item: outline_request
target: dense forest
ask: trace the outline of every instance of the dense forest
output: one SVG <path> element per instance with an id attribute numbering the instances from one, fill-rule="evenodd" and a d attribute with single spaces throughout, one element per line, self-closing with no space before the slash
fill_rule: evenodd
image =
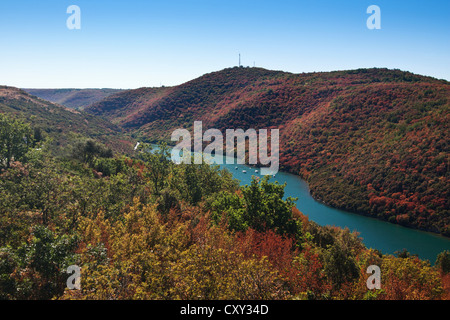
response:
<path id="1" fill-rule="evenodd" d="M 249 186 L 240 187 L 229 172 L 206 164 L 196 165 L 174 164 L 169 158 L 169 149 L 164 143 L 154 150 L 146 144 L 127 155 L 115 151 L 98 140 L 81 135 L 75 139 L 55 147 L 51 133 L 35 131 L 33 126 L 11 114 L 0 113 L 0 270 L 0 299 L 303 299 L 450 299 L 450 252 L 444 251 L 438 256 L 435 266 L 404 251 L 393 257 L 365 247 L 356 233 L 334 227 L 322 227 L 311 221 L 295 208 L 296 199 L 284 197 L 284 185 L 254 178 Z M 369 275 L 365 271 L 370 264 L 379 266 L 382 273 L 382 289 L 368 290 L 366 284 Z M 81 267 L 81 289 L 75 290 L 66 289 L 67 268 L 74 265 Z"/>
<path id="2" fill-rule="evenodd" d="M 170 160 L 168 147 L 164 142 L 156 149 L 145 143 L 133 150 L 136 140 L 126 134 L 119 120 L 115 124 L 88 113 L 68 109 L 30 95 L 18 88 L 0 87 L 0 299 L 276 299 L 338 299 L 392 300 L 396 299 L 446 300 L 450 299 L 450 252 L 443 251 L 432 264 L 404 251 L 389 255 L 365 247 L 357 233 L 335 227 L 317 225 L 296 208 L 297 199 L 284 197 L 284 185 L 270 182 L 267 178 L 254 178 L 248 186 L 240 186 L 230 173 L 215 166 L 175 164 Z M 381 289 L 367 289 L 367 268 L 371 265 L 379 266 L 381 271 Z M 81 287 L 78 291 L 67 288 L 68 267 L 75 265 L 81 268 Z M 176 90 L 172 88 L 157 88 L 152 90 L 140 89 L 155 101 Z M 135 92 L 125 91 L 106 98 L 136 101 Z M 441 152 L 446 152 L 446 142 L 437 139 L 443 123 L 437 122 L 432 125 Z M 128 111 L 111 109 L 117 118 L 127 119 Z M 364 171 L 351 171 L 349 166 L 343 172 L 364 178 Z M 337 100 L 329 107 L 345 111 L 346 106 Z M 272 80 L 279 73 L 260 71 Z M 315 157 L 307 165 L 321 168 Z M 424 146 L 413 142 L 410 153 Z M 362 108 L 356 96 L 351 108 Z M 309 131 L 312 137 L 322 138 L 320 134 Z M 448 115 L 442 110 L 440 122 Z M 325 117 L 315 123 L 332 120 Z M 226 72 L 249 72 L 239 69 Z M 405 156 L 399 148 L 399 159 Z M 432 162 L 430 168 L 441 168 Z M 403 178 L 399 169 L 398 182 Z M 444 109 L 446 103 L 436 105 Z M 371 188 L 379 190 L 375 182 Z M 319 151 L 307 148 L 309 153 Z"/>
<path id="3" fill-rule="evenodd" d="M 450 118 L 449 110 L 450 84 L 445 81 L 401 71 L 375 68 L 332 72 L 297 74 L 254 68 L 239 68 L 235 67 L 208 74 L 179 86 L 167 88 L 144 88 L 117 93 L 87 108 L 87 112 L 104 117 L 121 127 L 134 137 L 148 142 L 169 141 L 171 133 L 178 128 L 192 129 L 194 121 L 203 121 L 203 129 L 214 128 L 224 131 L 229 128 L 253 129 L 280 128 L 280 161 L 282 169 L 299 175 L 308 181 L 314 197 L 332 206 L 414 228 L 450 235 L 449 143 L 448 138 Z"/>

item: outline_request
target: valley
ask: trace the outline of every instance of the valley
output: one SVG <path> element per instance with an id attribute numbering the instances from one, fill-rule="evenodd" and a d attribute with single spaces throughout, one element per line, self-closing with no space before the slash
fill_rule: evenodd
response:
<path id="1" fill-rule="evenodd" d="M 86 108 L 86 112 L 103 117 L 118 125 L 135 138 L 149 142 L 166 141 L 170 143 L 170 134 L 181 127 L 190 131 L 195 121 L 202 121 L 204 129 L 216 128 L 224 133 L 227 128 L 254 129 L 267 129 L 276 128 L 280 130 L 280 169 L 300 176 L 309 183 L 314 197 L 334 207 L 418 229 L 449 235 L 450 209 L 449 170 L 449 146 L 448 141 L 450 84 L 446 81 L 417 75 L 399 70 L 377 69 L 363 69 L 322 73 L 294 74 L 257 68 L 239 68 L 235 67 L 207 74 L 179 86 L 167 88 L 142 88 L 118 93 Z"/>
<path id="2" fill-rule="evenodd" d="M 209 74 L 176 87 L 144 88 L 115 93 L 83 110 L 76 110 L 47 101 L 14 87 L 0 86 L 0 113 L 2 156 L 0 175 L 0 299 L 200 299 L 407 299 L 449 299 L 449 280 L 448 221 L 448 108 L 449 86 L 447 82 L 395 70 L 369 69 L 297 75 L 255 68 L 232 68 Z M 280 130 L 280 173 L 263 178 L 256 168 L 224 161 L 221 168 L 204 164 L 176 164 L 170 161 L 170 146 L 165 145 L 174 129 L 189 130 L 199 118 L 204 130 L 214 128 L 223 133 L 228 129 Z M 65 269 L 82 266 L 80 290 L 67 290 Z M 382 276 L 381 289 L 371 290 L 366 283 L 368 266 L 378 266 Z M 152 148 L 149 142 L 159 142 L 158 147 Z M 18 146 L 8 151 L 12 141 Z"/>

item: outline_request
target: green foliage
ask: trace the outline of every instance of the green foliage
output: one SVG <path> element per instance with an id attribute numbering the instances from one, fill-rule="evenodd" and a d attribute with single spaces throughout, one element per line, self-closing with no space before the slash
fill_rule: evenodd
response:
<path id="1" fill-rule="evenodd" d="M 0 254 L 2 257 L 2 261 L 0 265 L 0 295 L 8 299 L 49 299 L 61 295 L 64 290 L 65 284 L 67 277 L 66 270 L 68 266 L 75 263 L 76 258 L 73 251 L 77 243 L 77 237 L 67 235 L 59 236 L 44 226 L 35 226 L 31 234 L 31 240 L 14 251 L 8 248 L 4 248 L 0 249 Z"/>
<path id="2" fill-rule="evenodd" d="M 17 286 L 16 282 L 11 276 L 18 265 L 17 260 L 11 247 L 0 248 L 0 300 L 10 300 L 14 299 L 16 294 Z"/>
<path id="3" fill-rule="evenodd" d="M 111 149 L 106 147 L 92 139 L 88 139 L 85 141 L 81 141 L 75 144 L 72 153 L 72 157 L 90 165 L 93 166 L 98 157 L 103 158 L 113 158 L 113 153 Z"/>
<path id="4" fill-rule="evenodd" d="M 295 199 L 284 199 L 284 186 L 265 179 L 253 179 L 250 185 L 240 187 L 229 172 L 216 166 L 175 164 L 168 159 L 168 151 L 165 145 L 150 150 L 142 149 L 134 159 L 120 155 L 110 158 L 99 141 L 88 143 L 76 135 L 72 140 L 87 153 L 78 159 L 55 156 L 47 151 L 51 144 L 48 139 L 26 153 L 27 163 L 14 161 L 0 172 L 0 299 L 289 299 L 293 298 L 324 299 L 441 299 L 448 293 L 442 284 L 448 253 L 440 254 L 437 268 L 408 254 L 403 258 L 382 255 L 364 247 L 357 234 L 334 227 L 321 227 L 293 208 Z M 367 291 L 365 267 L 370 264 L 381 265 L 383 290 L 372 293 Z M 65 290 L 67 276 L 66 267 L 77 263 L 82 269 L 80 290 Z M 71 151 L 71 144 L 64 147 Z"/>
<path id="5" fill-rule="evenodd" d="M 213 200 L 219 192 L 223 190 L 230 192 L 237 190 L 239 185 L 237 181 L 233 179 L 232 174 L 225 170 L 221 170 L 219 166 L 211 166 L 207 164 L 179 164 L 174 169 L 174 184 L 171 186 L 179 191 L 183 199 L 184 199 L 193 205 L 197 204 L 201 201 L 206 199 Z"/>
<path id="6" fill-rule="evenodd" d="M 279 185 L 277 182 L 273 183 L 269 182 L 269 177 L 267 175 L 262 179 L 253 178 L 251 184 L 242 188 L 242 197 L 237 194 L 229 194 L 223 193 L 212 203 L 212 207 L 215 213 L 215 220 L 217 221 L 219 215 L 225 212 L 228 218 L 229 227 L 233 230 L 240 231 L 244 231 L 250 228 L 259 231 L 273 230 L 280 234 L 285 234 L 294 235 L 300 238 L 301 222 L 292 218 L 292 209 L 296 200 L 291 197 L 283 199 L 285 185 Z"/>
<path id="7" fill-rule="evenodd" d="M 405 259 L 408 258 L 416 256 L 417 258 L 417 255 L 413 254 L 412 254 L 405 249 L 405 248 L 401 250 L 395 252 L 395 255 L 399 258 Z"/>
<path id="8" fill-rule="evenodd" d="M 90 115 L 81 111 L 74 111 L 30 95 L 20 89 L 4 86 L 0 86 L 0 113 L 8 115 L 13 118 L 25 121 L 34 129 L 34 134 L 35 138 L 40 139 L 44 138 L 52 141 L 52 147 L 48 151 L 55 155 L 61 155 L 63 149 L 68 145 L 72 143 L 72 136 L 78 136 L 77 140 L 81 137 L 84 139 L 94 139 L 98 142 L 105 144 L 116 152 L 130 152 L 132 147 L 133 143 L 129 137 L 125 136 L 120 128 L 104 119 Z"/>
<path id="9" fill-rule="evenodd" d="M 96 158 L 93 167 L 97 172 L 101 172 L 104 176 L 110 176 L 115 175 L 125 170 L 125 165 L 122 159 L 112 158 Z"/>
<path id="10" fill-rule="evenodd" d="M 157 207 L 158 211 L 165 215 L 169 213 L 171 209 L 174 209 L 179 210 L 180 208 L 180 197 L 179 193 L 174 190 L 172 190 L 167 188 L 162 190 L 159 197 L 157 201 Z"/>
<path id="11" fill-rule="evenodd" d="M 141 151 L 139 154 L 140 158 L 147 164 L 147 170 L 145 174 L 153 183 L 154 194 L 159 195 L 165 184 L 166 178 L 170 169 L 169 162 L 170 162 L 169 155 L 170 155 L 169 150 L 166 143 L 161 143 L 159 147 L 154 150 L 152 150 L 151 146 L 146 144 L 141 144 L 139 147 Z"/>
<path id="12" fill-rule="evenodd" d="M 18 120 L 10 118 L 0 113 L 0 169 L 10 167 L 11 161 L 23 161 L 28 150 L 32 146 L 33 142 L 32 131 L 30 126 Z"/>
<path id="13" fill-rule="evenodd" d="M 271 229 L 281 234 L 287 233 L 293 235 L 299 231 L 299 225 L 292 218 L 292 209 L 297 198 L 288 197 L 284 201 L 284 189 L 286 185 L 279 185 L 277 182 L 273 183 L 269 182 L 269 176 L 266 176 L 259 181 L 255 178 L 252 179 L 250 186 L 247 186 L 242 189 L 244 204 L 246 209 L 243 219 L 249 222 L 249 226 L 258 231 Z"/>
<path id="14" fill-rule="evenodd" d="M 438 254 L 436 261 L 436 266 L 441 269 L 444 274 L 446 274 L 450 272 L 450 252 L 447 250 L 444 251 Z"/>
<path id="15" fill-rule="evenodd" d="M 448 170 L 449 143 L 448 145 L 450 87 L 448 82 L 401 71 L 376 68 L 320 73 L 293 74 L 254 68 L 229 68 L 221 71 L 210 73 L 182 85 L 170 88 L 144 88 L 122 92 L 89 107 L 88 111 L 107 118 L 148 141 L 170 141 L 170 133 L 181 127 L 188 129 L 192 127 L 194 119 L 203 121 L 203 128 L 217 128 L 224 133 L 227 128 L 282 128 L 280 139 L 280 164 L 282 169 L 307 179 L 314 197 L 332 206 L 407 226 L 450 235 L 450 198 Z M 192 189 L 193 202 L 198 198 L 199 190 Z"/>
<path id="16" fill-rule="evenodd" d="M 332 282 L 335 288 L 339 289 L 344 283 L 351 282 L 359 277 L 359 269 L 356 262 L 355 258 L 348 246 L 349 245 L 337 241 L 327 250 L 324 256 L 324 271 L 328 277 Z"/>

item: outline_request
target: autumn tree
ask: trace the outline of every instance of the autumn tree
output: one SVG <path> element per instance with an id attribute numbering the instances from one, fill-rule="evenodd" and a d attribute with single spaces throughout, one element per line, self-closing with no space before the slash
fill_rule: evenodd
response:
<path id="1" fill-rule="evenodd" d="M 3 286 L 7 285 L 5 294 L 9 292 L 9 298 L 14 299 L 49 299 L 62 294 L 66 285 L 67 275 L 66 268 L 76 262 L 76 258 L 73 252 L 77 244 L 77 237 L 65 235 L 61 236 L 43 226 L 35 226 L 32 231 L 31 236 L 27 243 L 13 251 L 3 248 L 0 255 L 7 260 L 0 264 L 0 276 Z M 11 292 L 11 287 L 15 287 L 15 291 Z M 6 270 L 10 274 L 4 274 Z"/>
<path id="2" fill-rule="evenodd" d="M 386 292 L 385 299 L 392 300 L 420 300 L 439 299 L 443 292 L 442 281 L 438 271 L 430 266 L 429 261 L 423 261 L 416 257 L 396 258 L 392 256 L 388 256 L 384 258 L 380 267 L 382 271 L 382 289 Z"/>
<path id="3" fill-rule="evenodd" d="M 440 268 L 444 274 L 446 274 L 450 272 L 450 251 L 446 250 L 438 254 L 436 261 L 436 266 Z"/>

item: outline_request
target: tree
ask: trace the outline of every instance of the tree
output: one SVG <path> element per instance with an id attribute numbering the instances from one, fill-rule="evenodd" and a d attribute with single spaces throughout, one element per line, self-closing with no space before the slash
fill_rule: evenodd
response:
<path id="1" fill-rule="evenodd" d="M 349 248 L 347 248 L 345 244 L 341 243 L 341 241 L 336 241 L 327 251 L 324 256 L 324 270 L 327 276 L 332 282 L 335 289 L 340 289 L 344 283 L 350 282 L 358 278 L 359 274 L 359 269 L 357 265 L 354 257 Z"/>
<path id="2" fill-rule="evenodd" d="M 258 231 L 263 231 L 267 229 L 272 229 L 281 234 L 285 233 L 295 235 L 299 229 L 297 223 L 292 217 L 292 207 L 294 207 L 294 203 L 297 199 L 290 197 L 283 201 L 285 184 L 280 186 L 278 182 L 274 183 L 269 183 L 269 176 L 266 176 L 262 179 L 253 178 L 249 186 L 245 186 L 242 190 L 246 210 L 244 219 L 249 222 L 249 226 Z"/>
<path id="3" fill-rule="evenodd" d="M 38 143 L 44 140 L 44 135 L 43 137 L 42 129 L 38 127 L 35 127 L 33 130 L 33 147 L 35 147 L 39 144 Z"/>
<path id="4" fill-rule="evenodd" d="M 238 231 L 245 231 L 249 227 L 259 232 L 263 232 L 268 230 L 272 230 L 281 235 L 287 234 L 296 237 L 299 241 L 301 234 L 301 221 L 293 218 L 292 214 L 295 198 L 290 197 L 284 199 L 284 191 L 285 185 L 281 185 L 269 182 L 269 177 L 267 176 L 262 179 L 253 177 L 251 184 L 246 186 L 242 187 L 242 198 L 237 194 L 230 194 L 226 192 L 220 193 L 212 204 L 213 213 L 212 214 L 213 220 L 217 222 L 220 215 L 225 212 L 228 218 L 228 223 L 231 229 Z"/>
<path id="5" fill-rule="evenodd" d="M 23 161 L 28 150 L 31 146 L 33 142 L 32 131 L 30 127 L 19 120 L 10 119 L 6 116 L 0 114 L 0 168 L 9 168 L 12 160 L 19 161 Z"/>
<path id="6" fill-rule="evenodd" d="M 112 158 L 113 154 L 112 150 L 99 143 L 92 139 L 86 139 L 88 140 L 78 142 L 75 146 L 72 152 L 73 158 L 78 159 L 92 166 L 94 165 L 94 161 L 97 157 L 106 158 Z"/>
<path id="7" fill-rule="evenodd" d="M 15 280 L 11 276 L 17 266 L 16 257 L 12 251 L 11 247 L 0 248 L 0 300 L 10 300 L 15 297 L 13 296 L 17 290 L 17 284 Z"/>
<path id="8" fill-rule="evenodd" d="M 439 271 L 432 267 L 428 261 L 423 261 L 416 257 L 397 258 L 388 255 L 383 258 L 382 263 L 380 267 L 382 271 L 382 288 L 386 294 L 384 298 L 388 300 L 418 300 L 439 299 L 443 294 L 442 280 L 439 274 Z"/>
<path id="9" fill-rule="evenodd" d="M 140 154 L 140 158 L 147 164 L 146 169 L 146 175 L 152 182 L 154 189 L 154 194 L 159 195 L 161 191 L 164 187 L 165 180 L 170 170 L 170 162 L 169 158 L 170 154 L 166 143 L 161 143 L 158 148 L 152 149 L 152 147 L 146 144 L 142 144 L 139 146 Z"/>
<path id="10" fill-rule="evenodd" d="M 436 266 L 437 266 L 441 269 L 444 274 L 446 274 L 450 272 L 450 251 L 446 250 L 438 254 L 436 261 Z"/>
<path id="11" fill-rule="evenodd" d="M 66 285 L 67 275 L 66 268 L 75 263 L 76 257 L 74 253 L 78 240 L 76 236 L 58 235 L 46 227 L 42 226 L 35 226 L 27 243 L 18 248 L 14 254 L 7 251 L 3 248 L 0 251 L 3 255 L 10 254 L 4 257 L 9 259 L 9 265 L 1 264 L 3 268 L 2 272 L 9 271 L 14 267 L 16 269 L 11 274 L 15 283 L 8 283 L 10 288 L 13 284 L 16 288 L 13 298 L 24 299 L 49 299 L 62 294 Z M 0 296 L 5 293 L 0 292 Z"/>

